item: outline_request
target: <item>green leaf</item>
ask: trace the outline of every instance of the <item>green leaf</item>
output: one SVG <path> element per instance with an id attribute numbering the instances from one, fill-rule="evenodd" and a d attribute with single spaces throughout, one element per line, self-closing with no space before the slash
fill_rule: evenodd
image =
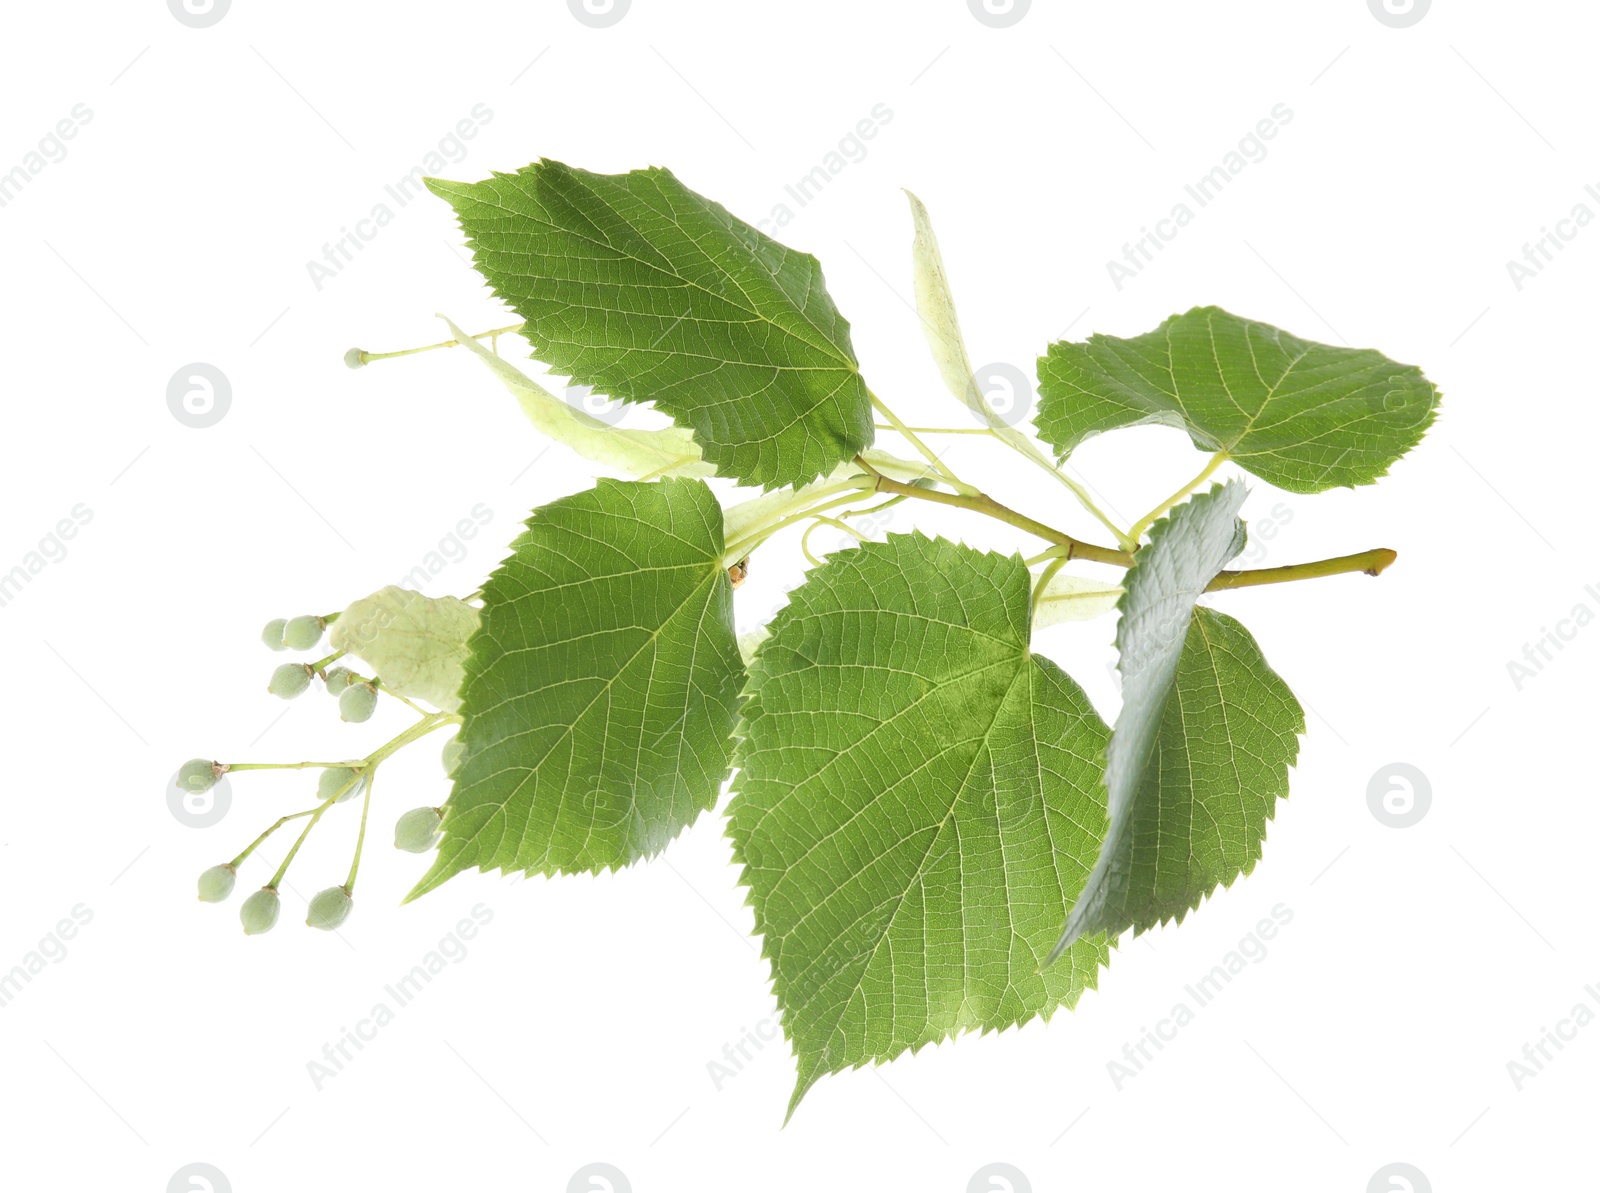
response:
<path id="1" fill-rule="evenodd" d="M 458 712 L 469 640 L 479 625 L 479 610 L 453 597 L 433 598 L 396 586 L 388 586 L 351 604 L 330 627 L 330 642 L 333 648 L 357 656 L 372 668 L 385 687 L 400 696 L 424 700 L 445 712 Z"/>
<path id="2" fill-rule="evenodd" d="M 1251 634 L 1233 618 L 1195 604 L 1214 575 L 1245 545 L 1245 530 L 1237 515 L 1247 490 L 1232 481 L 1193 498 L 1156 523 L 1127 576 L 1118 633 L 1123 702 L 1108 748 L 1105 774 L 1110 824 L 1093 872 L 1068 919 L 1056 953 L 1089 933 L 1141 932 L 1172 917 L 1180 921 L 1211 891 L 1254 868 L 1277 799 L 1288 794 L 1287 772 L 1297 756 L 1305 715 L 1287 686 L 1267 664 Z"/>
<path id="3" fill-rule="evenodd" d="M 689 433 L 678 426 L 653 430 L 612 426 L 556 397 L 536 381 L 462 331 L 450 319 L 445 319 L 454 338 L 487 366 L 496 375 L 517 400 L 527 419 L 545 436 L 574 450 L 585 458 L 638 480 L 665 476 L 706 476 L 715 474 Z"/>
<path id="4" fill-rule="evenodd" d="M 1096 335 L 1081 343 L 1057 342 L 1039 362 L 1040 402 L 1036 422 L 1042 437 L 1064 457 L 1091 435 L 1118 428 L 1154 423 L 1186 430 L 1197 448 L 1224 453 L 1247 470 L 1282 489 L 1303 494 L 1370 483 L 1385 475 L 1392 464 L 1418 443 L 1434 419 L 1439 393 L 1416 367 L 1399 364 L 1377 352 L 1317 344 L 1213 307 L 1200 307 L 1168 319 L 1155 332 L 1128 339 Z"/>
<path id="5" fill-rule="evenodd" d="M 656 853 L 715 801 L 728 771 L 743 667 L 734 636 L 730 584 L 723 562 L 722 512 L 704 481 L 673 479 L 650 484 L 609 480 L 535 511 L 509 557 L 485 585 L 481 628 L 473 638 L 463 693 L 462 758 L 442 824 L 443 839 L 434 865 L 408 898 L 415 898 L 469 867 L 548 874 L 619 869 Z"/>
<path id="6" fill-rule="evenodd" d="M 1079 941 L 1065 966 L 1038 971 L 1092 865 L 1104 819 L 1101 760 L 1109 734 L 1082 691 L 1058 666 L 1029 652 L 1030 576 L 1022 561 L 912 534 L 842 552 L 814 572 L 775 619 L 752 668 L 729 824 L 799 1072 L 789 1112 L 822 1075 L 890 1058 L 971 1029 L 999 1030 L 1073 1004 L 1109 957 L 1103 938 Z"/>
<path id="7" fill-rule="evenodd" d="M 536 358 L 614 398 L 652 403 L 691 430 L 717 474 L 768 489 L 811 481 L 861 451 L 873 438 L 871 406 L 844 320 L 828 296 L 816 258 L 789 250 L 684 186 L 667 170 L 657 168 L 601 176 L 548 160 L 471 185 L 430 179 L 427 185 L 453 205 L 482 272 L 498 295 L 522 317 Z"/>

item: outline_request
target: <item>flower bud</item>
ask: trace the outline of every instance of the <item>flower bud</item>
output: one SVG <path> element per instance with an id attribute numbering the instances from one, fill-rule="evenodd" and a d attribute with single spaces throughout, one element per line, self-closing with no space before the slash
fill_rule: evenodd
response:
<path id="1" fill-rule="evenodd" d="M 307 925 L 321 930 L 330 931 L 336 929 L 348 918 L 353 906 L 353 898 L 341 885 L 321 890 L 309 901 Z"/>
<path id="2" fill-rule="evenodd" d="M 280 905 L 278 892 L 270 887 L 264 887 L 245 898 L 241 906 L 240 917 L 246 935 L 261 934 L 270 931 L 278 920 Z"/>
<path id="3" fill-rule="evenodd" d="M 339 696 L 347 686 L 356 681 L 355 673 L 348 668 L 341 666 L 329 667 L 324 673 L 324 684 L 330 695 Z"/>
<path id="4" fill-rule="evenodd" d="M 235 884 L 236 870 L 232 864 L 219 864 L 208 869 L 201 874 L 198 881 L 198 896 L 201 901 L 211 903 L 223 902 L 230 896 Z"/>
<path id="5" fill-rule="evenodd" d="M 318 799 L 325 801 L 331 798 L 340 803 L 345 802 L 360 793 L 364 787 L 365 781 L 363 772 L 351 767 L 333 767 L 323 771 L 318 784 Z"/>
<path id="6" fill-rule="evenodd" d="M 302 615 L 288 620 L 285 625 L 283 639 L 286 648 L 297 651 L 307 651 L 313 648 L 321 641 L 325 627 L 321 619 L 312 615 Z"/>
<path id="7" fill-rule="evenodd" d="M 366 363 L 364 350 L 358 348 L 351 348 L 346 353 L 343 359 L 346 366 L 352 369 L 362 368 Z"/>
<path id="8" fill-rule="evenodd" d="M 408 811 L 399 818 L 395 827 L 395 847 L 401 850 L 414 853 L 423 853 L 432 849 L 438 841 L 441 818 L 438 809 L 431 807 L 419 807 Z"/>
<path id="9" fill-rule="evenodd" d="M 218 781 L 217 764 L 209 760 L 197 758 L 185 762 L 179 770 L 176 785 L 185 792 L 192 794 L 200 794 L 209 790 Z"/>
<path id="10" fill-rule="evenodd" d="M 269 621 L 262 630 L 261 637 L 262 642 L 270 649 L 277 651 L 281 651 L 285 649 L 284 637 L 287 624 L 286 620 L 281 618 Z"/>
<path id="11" fill-rule="evenodd" d="M 309 665 L 304 664 L 289 663 L 276 668 L 268 684 L 268 692 L 284 699 L 291 699 L 303 693 L 309 685 L 312 672 Z"/>
<path id="12" fill-rule="evenodd" d="M 366 721 L 372 716 L 377 702 L 377 690 L 369 683 L 357 683 L 349 686 L 340 694 L 339 701 L 341 719 L 347 722 L 357 723 Z"/>

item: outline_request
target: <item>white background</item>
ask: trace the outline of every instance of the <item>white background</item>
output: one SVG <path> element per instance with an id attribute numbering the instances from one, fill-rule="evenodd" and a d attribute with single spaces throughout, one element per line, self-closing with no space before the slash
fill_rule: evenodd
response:
<path id="1" fill-rule="evenodd" d="M 961 2 L 635 3 L 613 28 L 587 28 L 558 0 L 464 4 L 248 3 L 201 30 L 147 1 L 7 7 L 0 170 L 17 165 L 79 103 L 93 119 L 0 210 L 7 376 L 0 571 L 10 570 L 80 502 L 93 519 L 0 613 L 8 765 L 0 855 L 0 971 L 22 962 L 77 904 L 94 917 L 0 1012 L 5 1187 L 161 1191 L 186 1163 L 214 1164 L 235 1190 L 562 1189 L 585 1163 L 614 1164 L 634 1190 L 964 1190 L 983 1164 L 1014 1164 L 1034 1190 L 1133 1188 L 1363 1190 L 1385 1164 L 1413 1164 L 1437 1190 L 1576 1187 L 1592 1166 L 1600 1026 L 1586 1028 L 1518 1091 L 1506 1066 L 1600 982 L 1592 919 L 1597 628 L 1585 628 L 1519 692 L 1506 665 L 1580 603 L 1600 613 L 1593 519 L 1595 265 L 1600 229 L 1590 225 L 1519 291 L 1505 266 L 1596 187 L 1592 7 L 1441 0 L 1412 28 L 1388 28 L 1359 0 L 1306 3 L 1045 3 L 1007 30 L 986 27 Z M 707 1064 L 776 1013 L 718 816 L 706 815 L 658 861 L 603 880 L 463 876 L 416 905 L 397 905 L 426 862 L 386 847 L 393 816 L 446 792 L 432 745 L 387 770 L 352 919 L 338 936 L 305 930 L 301 897 L 343 879 L 359 804 L 338 807 L 298 858 L 277 931 L 246 940 L 235 909 L 196 904 L 193 879 L 310 795 L 306 776 L 239 776 L 222 823 L 195 830 L 168 812 L 163 787 L 184 758 L 290 760 L 362 753 L 405 723 L 391 708 L 365 726 L 341 726 L 326 695 L 282 704 L 263 691 L 274 657 L 255 638 L 267 618 L 331 610 L 413 569 L 480 502 L 494 517 L 428 591 L 468 594 L 492 568 L 529 509 L 589 483 L 580 460 L 539 443 L 499 384 L 461 351 L 345 369 L 340 356 L 444 339 L 435 311 L 476 329 L 511 321 L 469 269 L 450 211 L 431 196 L 397 209 L 384 193 L 480 103 L 493 118 L 442 173 L 469 181 L 546 156 L 605 172 L 659 163 L 752 222 L 880 103 L 893 119 L 780 237 L 819 256 L 871 384 L 908 422 L 957 423 L 910 309 L 908 186 L 931 207 L 975 361 L 1031 362 L 1051 339 L 1141 332 L 1199 302 L 1422 365 L 1446 395 L 1437 427 L 1379 486 L 1303 498 L 1255 482 L 1249 519 L 1292 513 L 1266 554 L 1274 564 L 1389 545 L 1401 556 L 1389 573 L 1225 595 L 1314 716 L 1260 867 L 1178 927 L 1127 943 L 1074 1013 L 821 1081 L 783 1129 L 793 1061 L 773 1043 L 717 1090 Z M 1178 432 L 1147 429 L 1090 443 L 1073 465 L 1130 522 L 1203 461 Z M 494 914 L 468 950 L 319 1093 L 306 1066 L 480 902 Z M 1120 1090 L 1106 1068 L 1279 902 L 1294 914 L 1268 951 Z M 1294 114 L 1256 161 L 1120 291 L 1106 267 L 1280 102 Z M 1055 485 L 963 438 L 948 458 L 1001 496 L 1091 533 Z M 1040 645 L 1077 675 L 1108 720 L 1116 711 L 1108 620 L 1053 629 Z M 168 412 L 167 381 L 190 361 L 222 369 L 233 401 L 220 423 L 194 430 Z M 1433 804 L 1416 827 L 1391 829 L 1368 810 L 1368 781 L 1396 761 L 1426 774 Z M 737 601 L 742 629 L 759 623 L 800 575 L 788 540 L 761 553 Z M 319 290 L 306 263 L 383 201 L 396 217 Z M 1003 549 L 1026 544 L 962 514 L 899 507 L 890 531 L 917 525 Z M 241 874 L 241 891 L 264 881 L 288 834 Z"/>

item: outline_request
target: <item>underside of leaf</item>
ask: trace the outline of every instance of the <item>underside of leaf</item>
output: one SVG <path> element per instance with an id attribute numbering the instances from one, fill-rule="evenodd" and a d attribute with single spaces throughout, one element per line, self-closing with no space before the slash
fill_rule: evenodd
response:
<path id="1" fill-rule="evenodd" d="M 1246 489 L 1236 481 L 1191 499 L 1153 527 L 1149 543 L 1138 552 L 1121 599 L 1118 638 L 1124 701 L 1108 747 L 1106 772 L 1109 824 L 1093 873 L 1066 922 L 1057 952 L 1089 933 L 1143 931 L 1173 917 L 1180 920 L 1211 891 L 1253 868 L 1277 799 L 1288 794 L 1288 770 L 1296 759 L 1305 716 L 1287 686 L 1268 666 L 1253 637 L 1233 618 L 1195 604 L 1208 583 L 1244 545 L 1243 525 L 1236 516 Z"/>

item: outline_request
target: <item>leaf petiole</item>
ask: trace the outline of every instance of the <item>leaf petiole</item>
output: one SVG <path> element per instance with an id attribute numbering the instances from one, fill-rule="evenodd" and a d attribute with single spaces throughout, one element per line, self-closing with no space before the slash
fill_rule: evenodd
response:
<path id="1" fill-rule="evenodd" d="M 1032 558 L 1035 563 L 1051 558 L 1078 559 L 1131 568 L 1134 554 L 1082 541 L 1009 508 L 980 492 L 972 497 L 902 484 L 878 473 L 876 489 L 974 511 L 1016 527 L 1057 546 Z M 1358 572 L 1376 576 L 1394 562 L 1397 553 L 1388 549 L 1374 549 L 1361 553 L 1305 563 L 1265 569 L 1223 571 L 1212 580 L 1206 592 L 1294 581 Z M 871 472 L 871 467 L 858 458 L 859 462 Z"/>
<path id="2" fill-rule="evenodd" d="M 782 530 L 814 516 L 822 511 L 829 510 L 860 500 L 863 490 L 871 490 L 871 479 L 866 477 L 853 478 L 849 486 L 849 491 L 842 496 L 825 500 L 794 513 L 784 513 L 781 517 L 751 531 L 731 545 L 727 545 L 724 554 L 725 561 L 732 563 L 745 558 L 770 538 Z"/>
<path id="3" fill-rule="evenodd" d="M 364 792 L 362 811 L 357 841 L 350 871 L 343 889 L 347 895 L 352 895 L 361 860 L 376 767 L 366 773 L 366 786 Z"/>
<path id="4" fill-rule="evenodd" d="M 1036 617 L 1039 606 L 1049 583 L 1068 561 L 1068 556 L 1060 555 L 1051 561 L 1044 569 L 1035 582 L 1030 605 L 1030 622 Z"/>
<path id="5" fill-rule="evenodd" d="M 407 349 L 378 353 L 373 353 L 360 349 L 351 349 L 345 359 L 355 367 L 359 367 L 374 361 L 401 357 L 446 348 L 458 346 L 463 342 L 459 339 L 451 339 L 445 341 Z M 497 344 L 499 335 L 519 332 L 524 326 L 524 322 L 520 321 L 514 324 L 473 334 L 469 338 L 479 340 L 487 337 Z"/>
<path id="6" fill-rule="evenodd" d="M 991 429 L 986 427 L 957 428 L 939 427 L 908 426 L 904 430 L 920 434 L 979 435 L 992 435 Z M 901 428 L 885 423 L 875 424 L 875 429 L 899 431 Z"/>
<path id="7" fill-rule="evenodd" d="M 918 436 L 915 431 L 900 420 L 869 388 L 867 394 L 872 405 L 901 436 L 907 440 L 952 487 L 965 494 L 975 494 L 976 490 L 959 479 L 956 475 Z"/>
<path id="8" fill-rule="evenodd" d="M 1198 474 L 1141 518 L 1131 527 L 1128 533 L 1133 543 L 1137 544 L 1143 534 L 1152 524 L 1196 489 L 1230 458 L 1226 451 L 1217 451 Z"/>
<path id="9" fill-rule="evenodd" d="M 1075 558 L 1130 567 L 1134 559 L 1131 553 L 1085 542 L 1009 508 L 982 493 L 969 494 L 954 494 L 903 484 L 876 471 L 859 455 L 856 462 L 877 478 L 875 486 L 877 490 L 972 510 L 1016 527 L 1065 549 L 1065 558 Z"/>

